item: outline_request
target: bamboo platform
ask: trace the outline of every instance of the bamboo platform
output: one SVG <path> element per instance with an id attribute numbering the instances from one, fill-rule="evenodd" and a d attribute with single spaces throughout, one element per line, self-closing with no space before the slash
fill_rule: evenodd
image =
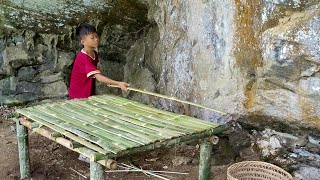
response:
<path id="1" fill-rule="evenodd" d="M 165 111 L 133 101 L 112 95 L 102 95 L 98 96 L 92 96 L 87 99 L 68 100 L 64 102 L 50 103 L 17 110 L 21 116 L 18 120 L 17 126 L 22 125 L 33 131 L 59 143 L 70 149 L 79 153 L 89 158 L 91 162 L 106 166 L 110 165 L 108 160 L 113 158 L 144 151 L 172 145 L 185 141 L 209 137 L 222 132 L 225 128 L 219 125 L 194 118 Z"/>

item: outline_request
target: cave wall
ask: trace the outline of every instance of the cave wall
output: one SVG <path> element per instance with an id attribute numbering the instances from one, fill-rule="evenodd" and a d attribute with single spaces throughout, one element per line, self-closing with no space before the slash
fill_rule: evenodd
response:
<path id="1" fill-rule="evenodd" d="M 77 52 L 81 50 L 81 46 L 74 36 L 76 26 L 81 22 L 85 22 L 95 25 L 100 36 L 99 52 L 100 54 L 100 67 L 104 74 L 116 80 L 122 80 L 124 75 L 123 68 L 126 62 L 126 55 L 132 44 L 137 40 L 141 33 L 141 28 L 148 25 L 147 14 L 147 7 L 144 5 L 131 0 L 109 1 L 60 1 L 56 0 L 48 1 L 35 1 L 37 0 L 23 1 L 1 1 L 0 8 L 0 104 L 16 105 L 21 105 L 29 102 L 33 102 L 46 99 L 59 98 L 67 98 L 67 95 L 72 64 Z M 98 93 L 112 92 L 115 93 L 118 91 L 114 91 L 102 84 L 98 84 Z"/>
<path id="2" fill-rule="evenodd" d="M 319 129 L 320 124 L 319 113 L 320 92 L 319 85 L 319 55 L 320 51 L 319 40 L 319 1 L 288 0 L 270 1 L 260 1 L 256 0 L 246 1 L 235 0 L 231 1 L 219 1 L 191 0 L 182 1 L 170 0 L 166 1 L 159 0 L 155 1 L 144 1 L 148 4 L 149 10 L 148 17 L 150 21 L 155 21 L 157 26 L 152 29 L 135 44 L 128 54 L 127 61 L 127 80 L 140 87 L 212 107 L 230 113 L 240 114 L 243 119 L 254 126 L 267 125 L 274 125 L 279 127 L 283 124 L 293 127 L 301 127 L 315 129 Z M 200 117 L 206 120 L 223 123 L 215 113 L 156 99 L 151 99 L 141 95 L 133 95 L 132 98 L 152 103 L 164 108 Z M 146 54 L 146 49 L 154 46 L 152 57 Z M 155 28 L 160 32 L 155 34 Z"/>
<path id="3" fill-rule="evenodd" d="M 216 1 L 200 0 L 160 0 L 78 1 L 29 1 L 7 0 L 0 3 L 0 25 L 1 29 L 0 46 L 0 103 L 16 103 L 56 97 L 66 97 L 71 65 L 76 53 L 81 47 L 74 37 L 74 29 L 80 21 L 90 22 L 96 26 L 101 38 L 99 51 L 101 56 L 100 68 L 106 75 L 117 80 L 125 80 L 135 87 L 176 97 L 238 115 L 255 126 L 281 123 L 292 126 L 320 129 L 319 117 L 320 83 L 319 64 L 320 60 L 319 11 L 320 2 L 316 0 L 267 0 L 263 1 L 253 0 L 248 1 L 236 0 L 231 1 L 225 0 Z M 154 105 L 160 108 L 199 117 L 206 120 L 225 124 L 216 113 L 181 104 L 131 92 L 129 98 Z M 98 93 L 116 93 L 104 85 L 98 84 Z"/>

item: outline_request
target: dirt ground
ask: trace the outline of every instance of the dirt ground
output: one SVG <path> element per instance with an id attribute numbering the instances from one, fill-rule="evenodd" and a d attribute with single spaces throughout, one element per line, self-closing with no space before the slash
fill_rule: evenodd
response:
<path id="1" fill-rule="evenodd" d="M 31 133 L 29 137 L 32 180 L 49 180 L 53 179 L 72 180 L 78 180 L 89 179 L 89 164 L 78 160 L 78 154 L 61 146 L 54 142 L 36 134 Z M 146 170 L 173 171 L 190 173 L 187 175 L 181 175 L 173 174 L 171 179 L 182 180 L 194 180 L 198 179 L 199 149 L 197 145 L 188 145 L 177 145 L 171 148 L 163 149 L 128 157 L 117 159 L 118 163 L 133 164 Z M 17 143 L 15 131 L 15 125 L 13 122 L 5 120 L 0 120 L 0 180 L 14 180 L 19 179 L 19 167 L 18 160 Z M 118 172 L 114 173 L 106 173 L 107 179 L 115 179 L 120 180 L 124 179 L 128 180 L 142 180 L 157 179 L 159 178 L 149 177 L 140 172 Z M 212 179 L 217 180 L 222 180 L 226 179 L 226 171 L 228 164 L 218 166 L 212 165 Z M 178 157 L 183 157 L 187 160 L 181 165 L 173 165 L 173 161 Z"/>

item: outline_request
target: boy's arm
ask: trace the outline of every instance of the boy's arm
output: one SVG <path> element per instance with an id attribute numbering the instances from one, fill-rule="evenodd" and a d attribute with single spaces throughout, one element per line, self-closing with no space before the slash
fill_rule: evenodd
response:
<path id="1" fill-rule="evenodd" d="M 121 82 L 113 80 L 101 74 L 95 74 L 94 77 L 100 82 L 108 84 L 116 85 L 120 87 L 123 91 L 127 92 L 129 90 L 127 89 L 128 83 L 124 82 Z"/>

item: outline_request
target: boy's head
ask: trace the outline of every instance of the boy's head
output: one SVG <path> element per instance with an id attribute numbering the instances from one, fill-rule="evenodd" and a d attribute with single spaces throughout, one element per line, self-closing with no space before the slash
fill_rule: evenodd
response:
<path id="1" fill-rule="evenodd" d="M 93 48 L 97 48 L 98 46 L 99 40 L 97 32 L 95 27 L 89 24 L 83 23 L 82 23 L 77 27 L 76 32 L 76 36 L 79 40 L 81 44 L 82 44 L 86 47 Z"/>

